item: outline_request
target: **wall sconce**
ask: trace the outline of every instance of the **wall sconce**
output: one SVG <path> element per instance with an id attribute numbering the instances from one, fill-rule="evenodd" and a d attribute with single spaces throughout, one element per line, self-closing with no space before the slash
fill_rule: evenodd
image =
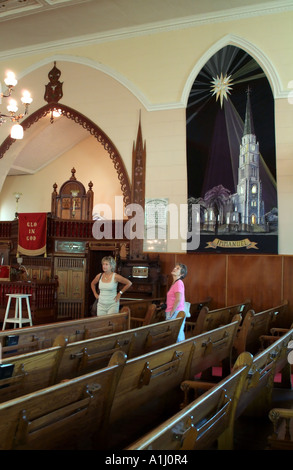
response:
<path id="1" fill-rule="evenodd" d="M 19 200 L 22 195 L 23 194 L 19 192 L 15 192 L 14 194 L 16 201 L 16 206 L 15 217 L 17 220 L 18 216 L 18 204 Z"/>

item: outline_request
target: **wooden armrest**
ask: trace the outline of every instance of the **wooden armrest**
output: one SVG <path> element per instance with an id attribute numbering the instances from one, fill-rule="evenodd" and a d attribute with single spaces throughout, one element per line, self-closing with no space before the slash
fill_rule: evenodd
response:
<path id="1" fill-rule="evenodd" d="M 285 419 L 290 418 L 288 419 L 293 418 L 293 409 L 287 409 L 277 408 L 273 408 L 269 413 L 269 417 L 272 422 L 275 423 L 280 419 L 286 418 Z"/>
<path id="2" fill-rule="evenodd" d="M 181 383 L 180 387 L 183 391 L 187 389 L 199 390 L 202 389 L 208 390 L 214 386 L 215 386 L 215 383 L 198 381 L 192 381 L 186 380 Z"/>
<path id="3" fill-rule="evenodd" d="M 190 389 L 194 390 L 194 399 L 198 398 L 199 390 L 205 390 L 205 391 L 210 389 L 216 384 L 208 382 L 194 381 L 186 380 L 181 383 L 180 387 L 181 389 L 184 393 L 184 398 L 183 402 L 180 406 L 180 408 L 183 408 L 188 405 L 190 401 L 188 397 L 188 392 L 189 394 Z"/>
<path id="4" fill-rule="evenodd" d="M 137 317 L 132 317 L 131 315 L 131 320 L 138 321 L 138 322 L 142 322 L 146 319 L 143 318 Z"/>
<path id="5" fill-rule="evenodd" d="M 269 413 L 269 418 L 273 424 L 274 430 L 273 434 L 270 437 L 271 440 L 282 440 L 286 442 L 292 442 L 291 428 L 290 423 L 293 416 L 293 410 L 291 409 L 273 408 Z"/>
<path id="6" fill-rule="evenodd" d="M 272 328 L 270 331 L 272 335 L 278 335 L 287 333 L 289 330 L 290 329 L 280 328 Z"/>
<path id="7" fill-rule="evenodd" d="M 278 340 L 278 337 L 277 336 L 267 335 L 261 335 L 259 339 L 260 339 L 261 342 L 266 341 L 272 343 Z"/>

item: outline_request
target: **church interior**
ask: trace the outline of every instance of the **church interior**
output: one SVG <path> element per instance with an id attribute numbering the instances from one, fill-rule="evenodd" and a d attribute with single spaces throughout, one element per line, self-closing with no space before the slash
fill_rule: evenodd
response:
<path id="1" fill-rule="evenodd" d="M 183 461 L 188 450 L 293 450 L 292 371 L 293 319 L 293 261 L 291 205 L 293 198 L 293 34 L 293 0 L 208 0 L 204 2 L 184 0 L 6 0 L 0 4 L 0 434 L 0 450 L 97 450 L 111 453 L 123 450 L 129 457 L 134 450 L 168 451 L 171 460 L 175 451 Z M 120 308 L 115 314 L 99 316 L 93 306 L 95 299 L 90 283 L 102 270 L 105 257 L 113 257 L 118 278 L 131 280 L 127 292 L 119 282 Z M 175 319 L 167 320 L 162 306 L 174 282 L 173 267 L 186 265 L 185 304 Z M 178 333 L 184 329 L 185 340 L 178 342 Z"/>

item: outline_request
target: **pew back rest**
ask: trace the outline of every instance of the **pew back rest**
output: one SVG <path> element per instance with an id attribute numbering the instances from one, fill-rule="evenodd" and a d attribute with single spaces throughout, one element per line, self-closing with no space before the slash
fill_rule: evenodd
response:
<path id="1" fill-rule="evenodd" d="M 246 312 L 247 308 L 251 303 L 250 300 L 247 300 L 242 303 L 213 310 L 209 310 L 208 307 L 203 307 L 200 312 L 193 333 L 196 335 L 206 331 L 212 330 L 222 325 L 230 323 L 235 315 L 239 314 L 242 316 L 243 312 Z"/>
<path id="2" fill-rule="evenodd" d="M 130 326 L 130 316 L 129 309 L 121 313 L 103 317 L 94 317 L 50 324 L 30 327 L 26 327 L 16 330 L 7 330 L 0 332 L 0 343 L 2 346 L 2 351 L 3 357 L 8 357 L 14 355 L 18 355 L 26 352 L 48 348 L 52 346 L 56 337 L 62 334 L 70 343 L 78 341 L 91 337 L 96 337 L 104 335 L 127 330 Z M 8 343 L 12 343 L 10 347 Z"/>

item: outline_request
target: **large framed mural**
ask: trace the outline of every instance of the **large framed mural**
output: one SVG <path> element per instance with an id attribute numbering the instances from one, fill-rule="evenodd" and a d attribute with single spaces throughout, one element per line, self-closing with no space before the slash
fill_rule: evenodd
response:
<path id="1" fill-rule="evenodd" d="M 188 203 L 191 208 L 193 203 L 199 205 L 198 217 L 200 217 L 200 245 L 196 251 L 228 253 L 278 253 L 278 220 L 274 110 L 274 99 L 268 79 L 256 60 L 243 50 L 234 46 L 226 46 L 211 57 L 198 74 L 191 89 L 186 110 L 187 161 L 188 177 Z"/>

